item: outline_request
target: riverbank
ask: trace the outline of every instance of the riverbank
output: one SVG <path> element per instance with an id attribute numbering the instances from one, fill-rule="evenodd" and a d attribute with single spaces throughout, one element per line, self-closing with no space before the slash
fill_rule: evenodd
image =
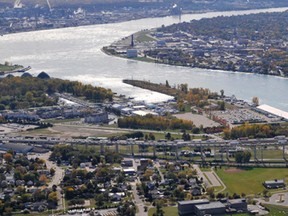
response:
<path id="1" fill-rule="evenodd" d="M 148 62 L 152 62 L 157 63 L 196 68 L 260 74 L 284 77 L 288 77 L 288 67 L 286 63 L 288 60 L 288 52 L 285 45 L 288 41 L 288 37 L 280 35 L 288 35 L 288 29 L 278 28 L 288 22 L 288 11 L 285 12 L 252 14 L 228 17 L 217 17 L 195 21 L 180 23 L 169 26 L 162 26 L 156 29 L 146 30 L 142 30 L 113 43 L 104 49 L 111 55 Z M 235 29 L 235 23 L 237 23 L 237 32 Z"/>
<path id="2" fill-rule="evenodd" d="M 198 68 L 178 67 L 160 64 L 150 64 L 138 61 L 122 59 L 109 56 L 100 51 L 101 48 L 142 29 L 156 28 L 163 24 L 167 26 L 174 23 L 178 23 L 178 19 L 174 17 L 166 17 L 164 18 L 151 18 L 114 24 L 88 26 L 14 34 L 7 35 L 1 38 L 0 43 L 1 48 L 0 53 L 2 61 L 16 62 L 22 65 L 29 65 L 33 66 L 29 73 L 36 74 L 43 70 L 53 77 L 71 80 L 75 80 L 94 85 L 109 88 L 114 92 L 141 100 L 145 97 L 150 100 L 158 101 L 162 96 L 137 88 L 122 83 L 123 79 L 134 79 L 145 80 L 157 83 L 163 83 L 166 79 L 172 84 L 186 83 L 192 87 L 200 87 L 207 88 L 217 92 L 224 88 L 226 95 L 236 95 L 241 99 L 251 101 L 252 97 L 258 96 L 261 104 L 265 103 L 283 110 L 288 110 L 288 106 L 287 101 L 283 100 L 288 89 L 287 80 L 277 77 L 243 73 L 235 73 L 220 71 L 212 71 Z M 229 16 L 252 13 L 279 11 L 288 10 L 287 9 L 274 9 L 264 10 L 223 12 L 188 15 L 182 16 L 182 21 L 198 20 L 204 18 L 209 18 L 219 16 Z"/>
<path id="3" fill-rule="evenodd" d="M 31 67 L 30 66 L 26 67 L 25 67 L 21 65 L 11 65 L 8 63 L 3 64 L 5 65 L 1 64 L 0 65 L 0 76 L 1 76 L 9 74 L 18 73 L 23 73 L 31 69 Z"/>

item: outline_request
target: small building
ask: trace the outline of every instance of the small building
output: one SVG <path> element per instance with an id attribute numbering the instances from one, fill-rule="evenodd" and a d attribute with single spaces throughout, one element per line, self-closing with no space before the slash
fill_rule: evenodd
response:
<path id="1" fill-rule="evenodd" d="M 131 113 L 134 115 L 141 116 L 145 116 L 149 114 L 151 115 L 158 116 L 158 114 L 154 112 L 147 110 L 136 110 Z"/>
<path id="2" fill-rule="evenodd" d="M 268 189 L 271 189 L 284 188 L 285 186 L 284 180 L 280 180 L 274 179 L 276 180 L 269 181 L 265 181 L 263 184 L 264 187 Z"/>
<path id="3" fill-rule="evenodd" d="M 121 113 L 124 115 L 130 115 L 132 113 L 133 109 L 128 107 L 124 107 L 126 108 L 121 109 Z"/>
<path id="4" fill-rule="evenodd" d="M 121 166 L 124 167 L 133 167 L 133 160 L 124 160 L 121 162 Z"/>
<path id="5" fill-rule="evenodd" d="M 126 169 L 123 169 L 123 171 L 125 175 L 133 176 L 137 173 L 136 172 L 134 168 L 130 168 Z"/>
<path id="6" fill-rule="evenodd" d="M 127 52 L 126 56 L 127 54 L 127 58 L 136 58 L 138 56 L 138 52 L 137 49 L 128 49 Z"/>
<path id="7" fill-rule="evenodd" d="M 239 211 L 247 212 L 248 211 L 247 204 L 246 200 L 244 199 L 231 199 L 233 200 L 228 200 L 228 207 L 229 205 L 230 209 L 234 209 L 238 212 Z"/>
<path id="8" fill-rule="evenodd" d="M 226 206 L 222 203 L 218 201 L 219 202 L 213 202 L 206 204 L 199 204 L 195 206 L 195 212 L 196 216 L 213 215 L 224 215 L 226 212 Z"/>
<path id="9" fill-rule="evenodd" d="M 84 118 L 84 122 L 90 124 L 108 123 L 109 121 L 108 117 L 108 113 L 106 112 L 102 112 L 100 113 L 96 113 L 89 115 Z"/>
<path id="10" fill-rule="evenodd" d="M 195 205 L 200 205 L 209 204 L 209 200 L 207 199 L 198 199 L 200 200 L 196 200 L 180 201 L 178 203 L 178 210 L 179 216 L 187 216 L 194 215 L 196 211 Z"/>

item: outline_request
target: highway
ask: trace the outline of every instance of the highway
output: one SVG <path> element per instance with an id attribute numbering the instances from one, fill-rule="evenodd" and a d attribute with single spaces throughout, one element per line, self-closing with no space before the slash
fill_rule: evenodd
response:
<path id="1" fill-rule="evenodd" d="M 90 139 L 72 139 L 74 138 L 65 139 L 56 137 L 22 136 L 14 136 L 16 137 L 8 136 L 2 136 L 0 139 L 0 143 L 17 143 L 41 145 L 69 144 L 98 145 L 127 145 L 158 146 L 168 146 L 181 148 L 182 147 L 201 147 L 205 148 L 218 147 L 233 147 L 237 146 L 246 147 L 251 147 L 258 146 L 256 147 L 267 146 L 288 146 L 288 139 L 282 137 L 281 139 L 273 138 L 259 139 L 237 140 L 213 140 L 215 139 L 204 141 L 195 140 L 187 141 L 180 140 L 170 141 L 166 141 L 162 140 L 156 141 L 142 141 L 130 139 L 126 140 L 122 140 L 114 141 L 103 139 L 94 140 Z"/>

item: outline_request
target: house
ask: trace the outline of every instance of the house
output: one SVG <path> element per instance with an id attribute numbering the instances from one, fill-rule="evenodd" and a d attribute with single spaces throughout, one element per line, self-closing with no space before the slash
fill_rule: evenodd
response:
<path id="1" fill-rule="evenodd" d="M 124 174 L 127 175 L 132 176 L 136 174 L 136 172 L 134 168 L 130 168 L 126 169 L 123 169 Z"/>
<path id="2" fill-rule="evenodd" d="M 284 188 L 285 186 L 284 180 L 280 180 L 274 179 L 276 180 L 269 181 L 265 181 L 263 184 L 264 187 L 268 189 Z"/>
<path id="3" fill-rule="evenodd" d="M 201 187 L 197 186 L 193 188 L 191 192 L 192 195 L 195 196 L 200 196 L 202 193 Z"/>
<path id="4" fill-rule="evenodd" d="M 127 58 L 136 58 L 138 56 L 138 52 L 137 49 L 128 49 L 127 52 Z"/>
<path id="5" fill-rule="evenodd" d="M 124 167 L 133 167 L 133 160 L 124 160 L 121 162 L 121 166 Z"/>

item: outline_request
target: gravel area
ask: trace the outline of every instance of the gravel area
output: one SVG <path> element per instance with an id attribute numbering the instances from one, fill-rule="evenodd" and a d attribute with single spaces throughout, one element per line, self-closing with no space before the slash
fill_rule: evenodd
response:
<path id="1" fill-rule="evenodd" d="M 204 128 L 207 127 L 219 126 L 220 124 L 208 118 L 204 115 L 195 114 L 189 113 L 185 113 L 183 114 L 179 114 L 173 115 L 176 117 L 180 119 L 189 120 L 191 120 L 195 126 L 200 127 L 198 126 L 203 125 Z"/>

